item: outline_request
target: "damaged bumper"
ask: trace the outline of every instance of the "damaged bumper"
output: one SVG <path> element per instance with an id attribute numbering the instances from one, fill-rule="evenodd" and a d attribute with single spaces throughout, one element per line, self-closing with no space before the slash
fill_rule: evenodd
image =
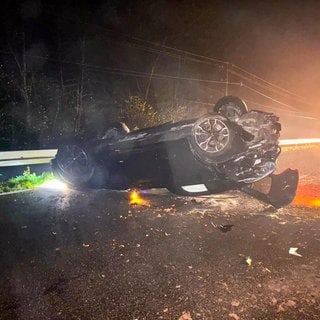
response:
<path id="1" fill-rule="evenodd" d="M 268 177 L 270 178 L 269 185 L 269 192 L 265 193 L 254 186 L 242 186 L 241 191 L 254 197 L 257 199 L 272 205 L 276 208 L 279 208 L 287 205 L 291 203 L 295 197 L 298 185 L 299 177 L 298 170 L 293 170 L 289 168 L 279 174 L 273 174 Z"/>

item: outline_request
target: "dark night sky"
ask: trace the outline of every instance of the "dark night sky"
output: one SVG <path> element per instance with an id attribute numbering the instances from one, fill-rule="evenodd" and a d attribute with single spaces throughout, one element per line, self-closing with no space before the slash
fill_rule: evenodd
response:
<path id="1" fill-rule="evenodd" d="M 317 110 L 320 102 L 320 93 L 318 89 L 320 82 L 320 61 L 318 57 L 320 50 L 320 3 L 316 1 L 180 1 L 173 0 L 133 1 L 71 1 L 55 2 L 35 0 L 10 2 L 1 13 L 8 18 L 1 20 L 5 27 L 10 29 L 10 15 L 18 12 L 25 20 L 52 19 L 53 15 L 73 18 L 76 14 L 84 20 L 101 27 L 111 29 L 115 32 L 123 33 L 150 41 L 159 43 L 164 41 L 169 46 L 194 52 L 206 56 L 220 59 L 237 65 L 269 81 L 305 97 L 314 105 L 312 110 Z M 46 32 L 35 31 L 36 36 L 50 38 L 50 26 Z"/>

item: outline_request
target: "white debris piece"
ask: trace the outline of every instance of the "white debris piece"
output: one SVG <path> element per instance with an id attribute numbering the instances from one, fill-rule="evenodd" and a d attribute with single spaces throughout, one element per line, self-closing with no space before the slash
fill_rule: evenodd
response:
<path id="1" fill-rule="evenodd" d="M 302 255 L 298 253 L 297 252 L 298 248 L 294 247 L 291 247 L 289 250 L 289 254 L 294 255 L 300 257 L 302 257 Z"/>

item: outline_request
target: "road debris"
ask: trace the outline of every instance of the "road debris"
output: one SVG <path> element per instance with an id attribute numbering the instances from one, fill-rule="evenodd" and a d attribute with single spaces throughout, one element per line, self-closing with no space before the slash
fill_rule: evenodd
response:
<path id="1" fill-rule="evenodd" d="M 240 305 L 240 301 L 236 300 L 234 300 L 231 302 L 231 306 L 236 307 L 238 307 Z"/>
<path id="2" fill-rule="evenodd" d="M 235 320 L 240 320 L 240 318 L 237 314 L 233 313 L 229 313 L 229 317 L 233 318 Z"/>
<path id="3" fill-rule="evenodd" d="M 192 318 L 190 312 L 185 312 L 185 310 L 181 316 L 180 316 L 178 320 L 192 320 Z"/>
<path id="4" fill-rule="evenodd" d="M 233 226 L 235 225 L 231 224 L 221 224 L 223 225 L 220 225 L 217 227 L 221 232 L 225 233 L 231 231 Z"/>
<path id="5" fill-rule="evenodd" d="M 246 259 L 246 262 L 248 266 L 251 266 L 253 261 L 249 255 Z"/>
<path id="6" fill-rule="evenodd" d="M 293 300 L 289 300 L 291 299 L 288 300 L 283 302 L 279 305 L 277 309 L 277 313 L 280 313 L 285 312 L 290 308 L 296 308 L 297 303 Z"/>
<path id="7" fill-rule="evenodd" d="M 187 213 L 190 214 L 198 214 L 202 216 L 203 218 L 208 211 L 208 209 L 204 209 L 196 208 L 197 209 L 193 209 Z"/>
<path id="8" fill-rule="evenodd" d="M 296 247 L 291 247 L 289 250 L 289 254 L 294 255 L 300 257 L 302 257 L 302 255 L 297 252 L 298 248 Z"/>

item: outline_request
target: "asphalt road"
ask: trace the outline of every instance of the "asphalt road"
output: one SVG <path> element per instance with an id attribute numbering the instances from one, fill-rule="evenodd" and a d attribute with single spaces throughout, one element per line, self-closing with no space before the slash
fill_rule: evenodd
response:
<path id="1" fill-rule="evenodd" d="M 289 206 L 276 211 L 272 208 L 238 192 L 231 192 L 211 197 L 193 198 L 176 197 L 161 190 L 143 195 L 147 205 L 130 205 L 128 193 L 102 190 L 85 192 L 72 191 L 66 192 L 42 189 L 33 191 L 0 196 L 0 319 L 121 319 L 125 320 L 142 319 L 172 319 L 176 320 L 205 319 L 270 319 L 311 320 L 320 318 L 320 229 L 319 208 L 304 208 Z M 296 248 L 297 256 L 289 253 L 290 248 Z"/>
<path id="2" fill-rule="evenodd" d="M 276 319 L 305 320 L 320 319 L 320 231 L 320 207 L 299 207 L 294 204 L 278 210 L 238 192 L 198 198 L 176 197 L 162 190 L 152 191 L 142 197 L 148 202 L 144 205 L 130 205 L 128 193 L 103 190 L 82 192 L 39 189 L 37 190 L 0 196 L 0 319 L 16 320 L 109 319 L 131 320 L 152 319 L 188 320 L 202 319 L 225 320 L 255 319 L 272 320 Z M 300 186 L 312 186 L 313 194 L 320 191 L 319 147 L 309 149 L 295 148 L 284 150 L 278 163 L 279 172 L 288 167 L 300 169 Z M 299 194 L 300 203 L 304 203 L 303 195 Z"/>

